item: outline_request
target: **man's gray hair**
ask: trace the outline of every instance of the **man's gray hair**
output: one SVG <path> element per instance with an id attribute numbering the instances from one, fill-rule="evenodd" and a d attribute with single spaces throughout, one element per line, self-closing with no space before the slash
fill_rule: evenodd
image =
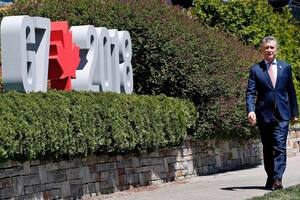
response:
<path id="1" fill-rule="evenodd" d="M 261 46 L 262 48 L 264 44 L 267 43 L 274 41 L 277 47 L 278 47 L 278 44 L 276 38 L 272 36 L 266 36 L 266 37 L 262 39 Z"/>

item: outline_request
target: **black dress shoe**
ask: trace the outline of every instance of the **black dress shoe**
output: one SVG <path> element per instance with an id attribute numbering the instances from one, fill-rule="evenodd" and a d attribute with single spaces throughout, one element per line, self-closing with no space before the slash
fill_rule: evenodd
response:
<path id="1" fill-rule="evenodd" d="M 273 183 L 273 179 L 268 178 L 265 185 L 265 189 L 270 190 L 272 189 Z"/>
<path id="2" fill-rule="evenodd" d="M 274 180 L 273 184 L 271 189 L 274 190 L 276 190 L 283 189 L 282 182 L 279 180 Z"/>

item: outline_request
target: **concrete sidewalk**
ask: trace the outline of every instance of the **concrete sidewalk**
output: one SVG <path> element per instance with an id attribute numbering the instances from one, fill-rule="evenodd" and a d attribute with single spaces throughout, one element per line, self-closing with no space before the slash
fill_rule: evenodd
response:
<path id="1" fill-rule="evenodd" d="M 260 196 L 271 191 L 269 191 L 264 189 L 264 185 L 266 180 L 266 176 L 264 170 L 263 165 L 254 168 L 229 172 L 206 176 L 194 177 L 189 179 L 167 183 L 155 186 L 150 186 L 133 189 L 127 191 L 119 192 L 107 195 L 103 195 L 96 197 L 84 198 L 91 200 L 98 200 L 102 199 L 113 200 L 187 200 L 238 200 L 245 199 L 256 196 Z M 284 175 L 283 182 L 284 187 L 300 184 L 300 155 L 294 157 L 288 158 L 287 168 Z"/>

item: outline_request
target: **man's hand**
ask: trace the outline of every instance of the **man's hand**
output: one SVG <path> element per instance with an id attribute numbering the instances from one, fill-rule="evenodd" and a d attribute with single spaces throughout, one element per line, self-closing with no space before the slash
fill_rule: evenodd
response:
<path id="1" fill-rule="evenodd" d="M 257 124 L 256 123 L 256 116 L 255 112 L 249 112 L 248 115 L 248 121 L 253 125 Z"/>
<path id="2" fill-rule="evenodd" d="M 292 120 L 292 124 L 299 122 L 299 118 L 297 117 L 293 117 Z"/>

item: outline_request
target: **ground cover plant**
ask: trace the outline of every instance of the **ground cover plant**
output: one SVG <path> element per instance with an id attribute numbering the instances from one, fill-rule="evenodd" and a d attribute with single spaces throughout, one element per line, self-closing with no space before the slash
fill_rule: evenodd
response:
<path id="1" fill-rule="evenodd" d="M 300 198 L 300 185 L 296 185 L 296 186 L 289 187 L 283 190 L 273 191 L 275 192 L 268 193 L 260 197 L 255 197 L 248 200 L 299 200 Z"/>

